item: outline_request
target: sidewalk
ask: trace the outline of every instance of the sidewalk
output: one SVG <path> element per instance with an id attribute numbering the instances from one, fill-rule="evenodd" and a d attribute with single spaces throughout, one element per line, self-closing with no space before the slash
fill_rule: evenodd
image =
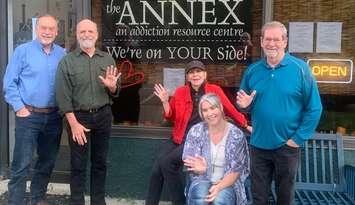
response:
<path id="1" fill-rule="evenodd" d="M 66 204 L 69 198 L 69 184 L 51 183 L 48 185 L 48 189 L 47 194 L 49 195 L 48 200 L 48 202 L 52 205 L 62 204 Z M 125 199 L 121 198 L 114 198 L 106 197 L 106 204 L 109 205 L 144 205 L 144 201 L 142 200 Z M 9 180 L 4 180 L 0 181 L 0 195 L 2 200 L 5 201 L 4 196 L 6 199 L 7 195 L 8 194 L 4 194 L 7 192 L 7 185 Z M 89 196 L 85 196 L 85 204 L 89 205 Z M 163 202 L 159 204 L 162 205 L 169 205 L 172 203 L 167 202 Z M 29 191 L 29 187 L 30 183 L 27 183 L 27 191 Z M 62 201 L 56 204 L 52 201 Z M 56 200 L 51 201 L 50 199 L 54 199 L 52 198 L 56 198 Z M 0 202 L 1 205 L 6 205 L 2 203 Z"/>

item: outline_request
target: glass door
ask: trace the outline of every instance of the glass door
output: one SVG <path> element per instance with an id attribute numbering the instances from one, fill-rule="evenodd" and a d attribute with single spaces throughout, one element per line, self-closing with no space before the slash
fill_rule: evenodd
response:
<path id="1" fill-rule="evenodd" d="M 73 48 L 76 42 L 75 31 L 76 21 L 84 16 L 89 16 L 89 9 L 84 9 L 89 7 L 91 1 L 79 0 L 9 0 L 8 3 L 8 29 L 9 33 L 8 42 L 8 48 L 9 58 L 11 58 L 14 49 L 20 44 L 33 40 L 35 35 L 34 30 L 34 24 L 38 16 L 45 14 L 49 14 L 55 16 L 58 20 L 58 25 L 59 29 L 57 38 L 56 39 L 56 43 L 69 51 Z M 54 173 L 55 176 L 67 176 L 69 169 L 69 149 L 68 142 L 65 130 L 63 130 L 61 145 Z M 12 161 L 14 144 L 14 132 L 15 128 L 14 115 L 13 111 L 9 111 L 9 160 Z"/>

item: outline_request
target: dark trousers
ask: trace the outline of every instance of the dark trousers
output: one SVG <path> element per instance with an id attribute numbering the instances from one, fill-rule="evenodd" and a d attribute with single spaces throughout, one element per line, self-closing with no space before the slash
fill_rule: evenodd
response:
<path id="1" fill-rule="evenodd" d="M 88 142 L 84 145 L 80 145 L 73 141 L 69 125 L 68 126 L 68 134 L 71 153 L 71 166 L 70 189 L 71 193 L 70 202 L 71 205 L 85 205 L 84 197 L 86 177 L 86 173 L 88 153 L 90 147 L 90 160 L 91 164 L 90 173 L 90 196 L 92 205 L 105 205 L 105 192 L 106 166 L 106 162 L 108 150 L 108 144 L 111 131 L 112 116 L 110 106 L 107 106 L 94 113 L 80 112 L 74 113 L 79 123 L 91 130 L 86 135 Z"/>
<path id="2" fill-rule="evenodd" d="M 291 205 L 293 201 L 294 195 L 294 191 L 295 177 L 298 165 L 299 155 L 299 148 L 293 148 L 285 145 L 275 150 L 267 150 L 259 149 L 255 147 L 251 146 L 251 175 L 252 185 L 251 187 L 254 205 L 264 205 L 268 204 L 269 195 L 271 190 L 271 184 L 273 177 L 275 181 L 275 189 L 277 197 L 277 205 Z"/>
<path id="3" fill-rule="evenodd" d="M 59 147 L 62 130 L 62 119 L 58 112 L 46 113 L 37 113 L 33 112 L 27 117 L 16 117 L 15 124 L 15 145 L 13 153 L 13 159 L 10 172 L 11 176 L 8 186 L 9 194 L 8 205 L 21 205 L 26 204 L 24 198 L 26 187 L 26 180 L 31 164 L 34 151 L 36 148 L 38 157 L 34 167 L 31 185 L 31 203 L 33 204 L 40 200 L 44 199 L 47 190 L 47 186 L 54 166 Z"/>
<path id="4" fill-rule="evenodd" d="M 169 193 L 170 199 L 174 205 L 178 205 L 185 204 L 184 188 L 180 172 L 183 164 L 181 159 L 183 150 L 183 144 L 177 145 L 170 140 L 161 146 L 161 151 L 154 163 L 150 180 L 148 191 L 148 193 L 145 204 L 148 205 L 158 205 L 164 183 L 167 185 Z"/>

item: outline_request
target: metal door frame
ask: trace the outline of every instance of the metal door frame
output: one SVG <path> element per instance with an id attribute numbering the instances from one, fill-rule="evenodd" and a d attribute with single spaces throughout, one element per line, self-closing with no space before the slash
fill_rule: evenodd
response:
<path id="1" fill-rule="evenodd" d="M 2 89 L 2 82 L 7 64 L 13 52 L 13 0 L 7 0 L 3 1 L 0 1 L 0 33 L 3 35 L 0 35 L 0 84 L 1 82 L 0 91 L 1 91 L 0 98 L 0 177 L 4 176 L 8 176 L 9 165 L 12 159 L 14 145 L 14 141 L 15 135 L 14 136 L 15 124 L 15 116 L 14 114 L 4 100 Z M 91 0 L 73 0 L 73 4 L 76 8 L 77 20 L 79 20 L 85 17 L 91 17 Z"/>

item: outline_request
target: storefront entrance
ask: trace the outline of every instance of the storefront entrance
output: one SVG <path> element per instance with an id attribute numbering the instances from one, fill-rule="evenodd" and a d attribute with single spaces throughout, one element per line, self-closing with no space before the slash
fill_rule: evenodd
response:
<path id="1" fill-rule="evenodd" d="M 8 47 L 7 52 L 10 59 L 14 49 L 21 44 L 32 40 L 35 36 L 33 27 L 37 17 L 44 14 L 49 14 L 57 17 L 59 29 L 57 38 L 56 39 L 56 43 L 69 51 L 76 45 L 75 28 L 77 20 L 90 15 L 91 2 L 84 0 L 70 0 L 66 1 L 54 0 L 14 0 L 12 1 L 7 1 L 7 26 L 8 33 L 7 40 Z M 59 180 L 67 177 L 69 172 L 69 148 L 66 133 L 63 132 L 60 151 L 54 173 L 54 180 L 59 179 Z M 13 111 L 9 109 L 8 116 L 8 138 L 8 157 L 9 165 L 12 159 L 14 144 L 14 115 Z"/>

